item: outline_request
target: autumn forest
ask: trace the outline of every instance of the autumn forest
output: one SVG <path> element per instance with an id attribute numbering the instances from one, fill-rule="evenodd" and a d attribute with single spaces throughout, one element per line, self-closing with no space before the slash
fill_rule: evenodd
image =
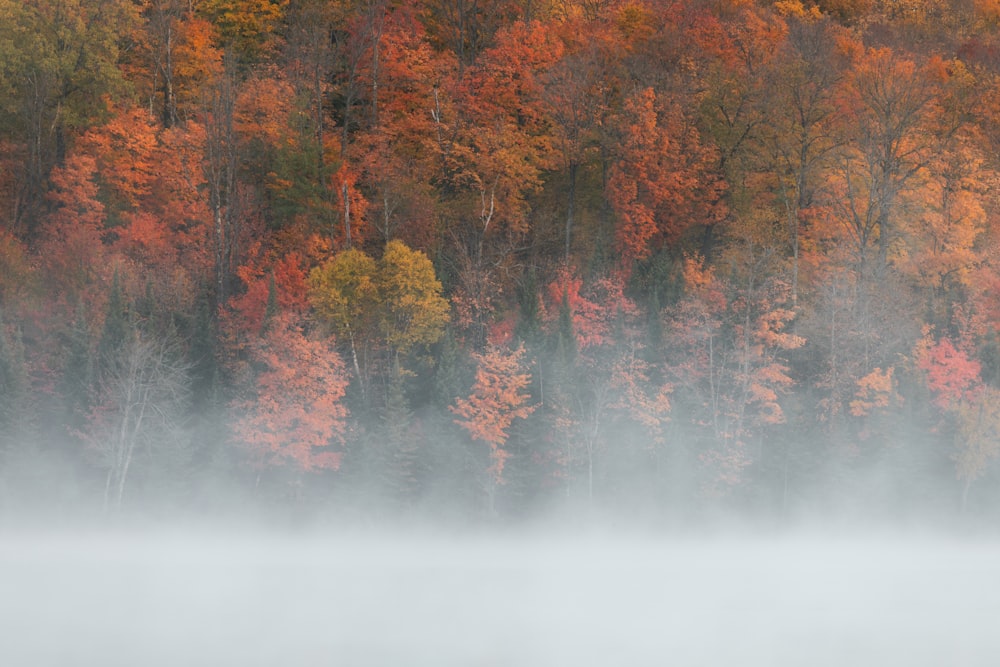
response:
<path id="1" fill-rule="evenodd" d="M 197 511 L 232 504 L 375 515 L 403 511 L 472 518 L 519 517 L 562 506 L 659 516 L 728 509 L 782 518 L 805 508 L 954 515 L 993 507 L 1000 495 L 1000 5 L 992 0 L 342 0 L 0 0 L 0 507 L 117 512 L 146 507 Z"/>

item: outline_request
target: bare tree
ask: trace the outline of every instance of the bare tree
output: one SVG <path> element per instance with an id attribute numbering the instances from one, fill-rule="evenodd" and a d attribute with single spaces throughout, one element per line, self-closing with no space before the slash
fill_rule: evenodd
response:
<path id="1" fill-rule="evenodd" d="M 111 360 L 98 385 L 99 402 L 92 412 L 87 436 L 100 456 L 101 463 L 107 470 L 103 501 L 105 510 L 121 508 L 129 473 L 139 453 L 152 454 L 154 450 L 175 446 L 188 401 L 190 388 L 189 368 L 168 340 L 158 339 L 133 332 Z"/>

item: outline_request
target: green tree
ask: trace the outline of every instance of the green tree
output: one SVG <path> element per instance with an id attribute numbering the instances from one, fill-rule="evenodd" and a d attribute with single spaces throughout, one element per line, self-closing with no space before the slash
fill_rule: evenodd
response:
<path id="1" fill-rule="evenodd" d="M 126 0 L 0 0 L 0 134 L 27 145 L 27 159 L 23 165 L 22 185 L 30 205 L 40 203 L 45 191 L 48 172 L 65 157 L 70 133 L 82 131 L 106 113 L 106 100 L 124 95 L 128 86 L 118 65 L 123 48 L 136 22 L 135 4 Z"/>

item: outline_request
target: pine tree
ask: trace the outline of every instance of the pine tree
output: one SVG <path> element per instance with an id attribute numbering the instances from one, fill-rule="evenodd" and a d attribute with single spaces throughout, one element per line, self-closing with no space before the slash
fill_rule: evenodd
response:
<path id="1" fill-rule="evenodd" d="M 0 310 L 0 445 L 19 431 L 27 389 L 27 379 L 25 373 L 23 355 L 19 338 L 9 331 L 4 319 L 2 310 Z"/>
<path id="2" fill-rule="evenodd" d="M 268 293 L 261 330 L 262 335 L 267 333 L 273 319 L 277 314 L 279 310 L 277 295 L 277 291 L 274 273 L 270 272 L 268 280 Z"/>
<path id="3" fill-rule="evenodd" d="M 113 275 L 106 314 L 102 331 L 98 346 L 98 362 L 101 375 L 106 374 L 117 361 L 121 351 L 126 343 L 131 332 L 131 326 L 128 307 L 117 269 Z"/>
<path id="4" fill-rule="evenodd" d="M 569 302 L 568 293 L 564 290 L 560 305 L 556 347 L 559 361 L 568 367 L 575 363 L 578 351 L 573 322 L 573 314 Z"/>
<path id="5" fill-rule="evenodd" d="M 532 270 L 527 273 L 525 280 L 518 288 L 518 300 L 520 315 L 514 333 L 515 339 L 523 342 L 529 351 L 536 350 L 541 338 L 540 305 L 537 282 L 535 272 Z"/>
<path id="6" fill-rule="evenodd" d="M 404 372 L 396 361 L 393 365 L 392 373 L 387 387 L 385 405 L 381 418 L 382 444 L 384 449 L 383 470 L 385 481 L 393 496 L 400 502 L 412 501 L 418 494 L 420 479 L 419 468 L 420 460 L 419 444 L 413 434 L 412 427 L 413 414 L 406 394 Z"/>
<path id="7" fill-rule="evenodd" d="M 65 344 L 67 353 L 62 380 L 62 393 L 65 404 L 67 425 L 71 430 L 81 428 L 83 416 L 88 413 L 92 405 L 97 366 L 94 359 L 93 342 L 85 307 L 82 302 L 78 302 L 75 317 L 66 336 Z"/>

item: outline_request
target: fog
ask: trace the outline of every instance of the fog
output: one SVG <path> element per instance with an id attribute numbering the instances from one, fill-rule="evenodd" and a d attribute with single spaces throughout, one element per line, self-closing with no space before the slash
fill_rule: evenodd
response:
<path id="1" fill-rule="evenodd" d="M 395 666 L 494 665 L 667 665 L 996 665 L 1000 659 L 1000 544 L 996 540 L 936 534 L 836 533 L 818 531 L 772 534 L 675 535 L 601 530 L 551 533 L 542 528 L 488 532 L 320 529 L 305 531 L 225 530 L 202 526 L 196 529 L 4 530 L 0 544 L 0 665 L 391 665 Z"/>

